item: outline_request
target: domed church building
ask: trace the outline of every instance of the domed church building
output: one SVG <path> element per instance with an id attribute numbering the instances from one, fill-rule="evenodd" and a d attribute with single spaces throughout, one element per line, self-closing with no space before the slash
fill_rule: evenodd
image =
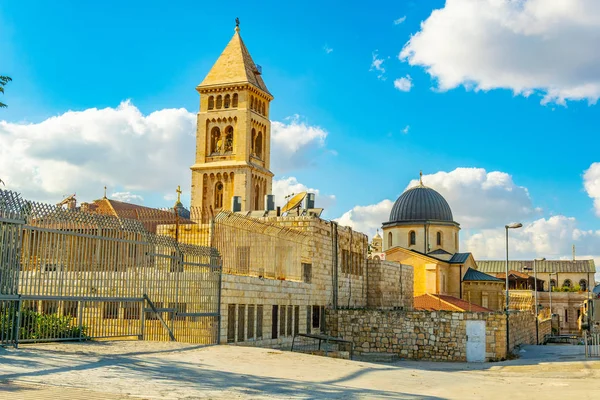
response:
<path id="1" fill-rule="evenodd" d="M 459 252 L 459 240 L 460 224 L 454 220 L 450 206 L 441 194 L 423 184 L 422 174 L 418 185 L 408 189 L 397 199 L 391 210 L 389 220 L 383 223 L 383 248 L 386 260 L 412 266 L 414 270 L 414 291 L 415 297 L 427 294 L 447 295 L 462 299 L 495 310 L 502 310 L 502 299 L 503 281 L 497 278 L 478 271 L 476 262 L 472 254 Z"/>

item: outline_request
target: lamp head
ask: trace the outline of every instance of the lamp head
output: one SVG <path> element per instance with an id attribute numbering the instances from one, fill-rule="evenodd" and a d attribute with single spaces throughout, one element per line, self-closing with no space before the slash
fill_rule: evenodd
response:
<path id="1" fill-rule="evenodd" d="M 504 226 L 506 227 L 504 228 L 509 229 L 514 229 L 521 228 L 523 226 L 522 223 L 512 223 Z"/>

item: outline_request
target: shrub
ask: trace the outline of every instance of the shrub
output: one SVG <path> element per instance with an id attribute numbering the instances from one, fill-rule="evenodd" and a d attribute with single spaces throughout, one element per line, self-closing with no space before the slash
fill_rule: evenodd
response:
<path id="1" fill-rule="evenodd" d="M 73 323 L 73 318 L 66 316 L 60 316 L 56 314 L 42 314 L 30 309 L 23 309 L 21 315 L 19 333 L 19 340 L 34 340 L 66 338 L 87 338 L 85 335 L 86 327 L 80 327 Z M 14 325 L 17 321 L 15 307 L 10 307 L 0 311 L 0 336 L 7 338 L 12 337 L 14 330 Z"/>

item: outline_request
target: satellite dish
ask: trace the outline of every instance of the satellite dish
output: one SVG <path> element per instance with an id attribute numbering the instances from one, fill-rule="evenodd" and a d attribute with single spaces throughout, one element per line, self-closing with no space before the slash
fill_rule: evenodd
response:
<path id="1" fill-rule="evenodd" d="M 292 197 L 281 210 L 282 213 L 287 212 L 300 206 L 302 201 L 303 201 L 307 194 L 306 192 L 301 192 Z"/>

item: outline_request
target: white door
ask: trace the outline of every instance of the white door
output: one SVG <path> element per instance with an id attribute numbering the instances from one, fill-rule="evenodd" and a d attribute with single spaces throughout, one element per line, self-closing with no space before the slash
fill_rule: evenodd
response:
<path id="1" fill-rule="evenodd" d="M 466 357 L 468 362 L 485 362 L 486 337 L 485 339 L 485 321 L 468 320 L 466 323 L 467 345 L 466 352 Z"/>

